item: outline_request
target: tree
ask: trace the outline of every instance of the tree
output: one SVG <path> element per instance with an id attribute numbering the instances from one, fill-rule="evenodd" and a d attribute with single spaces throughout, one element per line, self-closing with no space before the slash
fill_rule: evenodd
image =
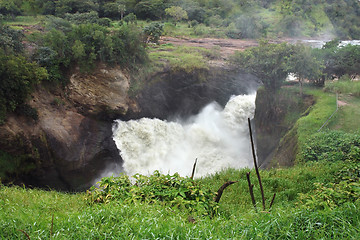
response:
<path id="1" fill-rule="evenodd" d="M 297 44 L 293 49 L 292 54 L 286 59 L 287 63 L 287 70 L 292 73 L 298 78 L 300 90 L 300 97 L 303 93 L 303 84 L 306 79 L 313 81 L 321 78 L 323 66 L 320 61 L 313 56 L 311 47 L 306 46 L 302 44 Z"/>
<path id="2" fill-rule="evenodd" d="M 0 14 L 5 15 L 16 16 L 21 14 L 20 6 L 16 4 L 17 3 L 12 0 L 4 0 L 0 1 Z"/>
<path id="3" fill-rule="evenodd" d="M 354 76 L 360 74 L 360 46 L 354 45 L 339 46 L 340 41 L 336 39 L 325 44 L 322 49 L 316 49 L 314 50 L 319 59 L 321 59 L 325 67 L 324 72 L 328 77 L 333 76 L 341 77 L 342 75 L 347 74 Z"/>
<path id="4" fill-rule="evenodd" d="M 242 38 L 257 38 L 264 37 L 266 36 L 267 28 L 268 27 L 262 19 L 256 16 L 255 16 L 248 14 L 244 14 L 242 15 L 236 19 L 235 24 L 236 28 L 240 31 L 239 36 Z"/>
<path id="5" fill-rule="evenodd" d="M 334 56 L 335 58 L 333 62 L 335 63 L 334 69 L 334 73 L 338 76 L 340 77 L 343 75 L 348 74 L 351 76 L 359 75 L 360 73 L 360 46 L 358 45 L 352 45 L 348 44 L 348 45 L 341 47 L 339 47 Z"/>
<path id="6" fill-rule="evenodd" d="M 118 10 L 120 14 L 120 20 L 122 20 L 124 16 L 126 10 L 126 6 L 123 2 L 119 1 L 117 2 L 118 8 Z"/>
<path id="7" fill-rule="evenodd" d="M 135 14 L 131 13 L 127 15 L 126 15 L 123 20 L 128 24 L 130 23 L 133 24 L 137 24 L 137 18 Z"/>
<path id="8" fill-rule="evenodd" d="M 35 63 L 29 63 L 25 58 L 21 56 L 9 55 L 5 54 L 0 48 L 0 124 L 4 122 L 6 116 L 6 112 L 12 112 L 16 110 L 19 106 L 23 105 L 30 94 L 35 85 L 41 81 L 47 78 L 47 72 L 44 68 L 40 67 Z"/>
<path id="9" fill-rule="evenodd" d="M 285 43 L 277 44 L 270 44 L 265 41 L 260 41 L 260 45 L 257 47 L 249 48 L 242 52 L 237 52 L 231 57 L 230 61 L 239 68 L 254 75 L 260 79 L 263 83 L 266 89 L 270 91 L 277 91 L 281 86 L 284 81 L 288 75 L 288 68 L 286 62 L 287 57 L 289 57 L 293 51 L 293 47 L 290 45 Z"/>
<path id="10" fill-rule="evenodd" d="M 161 24 L 157 22 L 154 22 L 148 25 L 149 26 L 144 27 L 143 31 L 146 37 L 146 44 L 150 42 L 157 43 L 158 43 L 159 40 L 163 32 L 163 24 Z"/>
<path id="11" fill-rule="evenodd" d="M 186 11 L 180 7 L 176 6 L 171 6 L 173 7 L 167 8 L 165 9 L 166 15 L 168 15 L 174 19 L 174 23 L 176 27 L 176 23 L 184 19 L 188 19 L 188 16 Z"/>
<path id="12" fill-rule="evenodd" d="M 1 21 L 0 24 L 0 49 L 3 49 L 4 52 L 8 54 L 13 53 L 20 53 L 23 51 L 23 47 L 22 40 L 24 36 L 22 32 L 17 30 L 14 30 L 7 26 L 1 24 Z"/>
<path id="13" fill-rule="evenodd" d="M 136 15 L 137 16 L 141 19 L 149 19 L 154 20 L 161 19 L 164 15 L 164 8 L 165 10 L 164 0 L 143 0 L 139 2 L 135 6 L 134 10 Z"/>

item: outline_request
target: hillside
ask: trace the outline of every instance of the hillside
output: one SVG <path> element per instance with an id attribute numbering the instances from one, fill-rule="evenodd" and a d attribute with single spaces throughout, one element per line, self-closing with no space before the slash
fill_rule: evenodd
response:
<path id="1" fill-rule="evenodd" d="M 117 1 L 113 0 L 103 1 L 84 0 L 78 1 L 72 0 L 38 1 L 19 0 L 15 1 L 8 0 L 0 2 L 0 14 L 6 18 L 23 15 L 52 15 L 81 22 L 88 21 L 94 23 L 99 21 L 103 24 L 108 24 L 110 20 L 123 19 L 130 22 L 135 20 L 170 21 L 165 30 L 170 33 L 177 24 L 182 22 L 187 23 L 189 29 L 184 31 L 195 35 L 225 37 L 246 39 L 268 37 L 273 38 L 286 36 L 291 37 L 324 37 L 328 39 L 336 37 L 343 39 L 360 39 L 359 21 L 359 11 L 360 5 L 358 1 L 335 0 L 318 0 L 314 1 L 308 0 L 259 0 L 255 1 L 243 0 L 229 0 L 225 1 L 211 0 L 183 0 L 179 1 L 169 0 L 159 0 L 155 1 L 143 0 L 138 1 L 130 0 Z"/>

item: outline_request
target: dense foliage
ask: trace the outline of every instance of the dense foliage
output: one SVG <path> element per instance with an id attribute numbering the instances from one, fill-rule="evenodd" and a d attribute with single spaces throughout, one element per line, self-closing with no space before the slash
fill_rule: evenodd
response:
<path id="1" fill-rule="evenodd" d="M 271 91 L 274 91 L 279 89 L 285 80 L 289 73 L 287 69 L 288 68 L 286 59 L 292 54 L 293 50 L 292 46 L 284 43 L 280 44 L 271 44 L 267 42 L 260 42 L 260 46 L 247 49 L 242 52 L 239 51 L 235 53 L 231 60 L 235 64 L 240 68 L 253 74 L 263 81 L 264 87 Z"/>
<path id="2" fill-rule="evenodd" d="M 300 92 L 302 92 L 302 85 L 306 80 L 319 86 L 324 86 L 325 78 L 329 78 L 335 76 L 340 78 L 345 74 L 349 75 L 353 78 L 360 73 L 360 45 L 352 45 L 340 46 L 338 40 L 333 40 L 324 45 L 321 49 L 312 48 L 301 44 L 292 45 L 283 43 L 281 44 L 271 44 L 264 41 L 260 41 L 260 46 L 249 48 L 244 51 L 238 51 L 230 59 L 231 63 L 243 70 L 253 74 L 263 81 L 265 88 L 272 91 L 279 89 L 282 85 L 286 78 L 290 73 L 294 74 L 297 78 L 300 84 Z"/>
<path id="3" fill-rule="evenodd" d="M 72 25 L 68 22 L 61 19 L 55 18 L 48 24 L 51 29 L 43 36 L 38 37 L 41 39 L 35 39 L 38 45 L 37 49 L 32 58 L 48 70 L 50 75 L 50 80 L 59 81 L 63 79 L 64 70 L 69 69 L 72 64 L 77 64 L 82 71 L 91 71 L 95 66 L 97 62 L 103 62 L 112 65 L 117 64 L 123 67 L 131 68 L 140 63 L 144 63 L 147 58 L 145 47 L 142 40 L 142 32 L 134 25 L 129 24 L 123 25 L 115 30 L 111 31 L 104 27 L 97 24 L 85 23 L 87 24 Z"/>
<path id="4" fill-rule="evenodd" d="M 0 33 L 1 31 L 0 40 L 0 124 L 4 123 L 7 113 L 16 111 L 22 114 L 24 114 L 36 120 L 37 118 L 37 111 L 25 103 L 35 86 L 43 80 L 47 79 L 48 75 L 46 70 L 38 66 L 36 63 L 30 62 L 23 56 L 20 55 L 23 53 L 23 46 L 22 44 L 23 34 L 4 25 L 0 24 Z"/>
<path id="5" fill-rule="evenodd" d="M 304 147 L 302 152 L 304 160 L 309 161 L 331 161 L 335 162 L 344 161 L 344 165 L 333 177 L 332 181 L 325 183 L 314 183 L 315 189 L 314 194 L 300 194 L 300 200 L 305 206 L 311 209 L 333 209 L 346 203 L 359 201 L 360 197 L 360 136 L 357 134 L 346 133 L 341 131 L 328 131 L 315 134 L 310 137 Z"/>
<path id="6" fill-rule="evenodd" d="M 45 69 L 40 67 L 35 63 L 26 62 L 28 61 L 24 58 L 25 57 L 12 55 L 7 56 L 0 48 L 0 124 L 4 122 L 7 112 L 11 112 L 15 111 L 18 107 L 23 106 L 36 84 L 43 80 L 47 78 L 47 73 Z M 25 111 L 27 111 L 30 116 L 36 119 L 38 115 L 29 108 L 31 107 L 25 107 Z"/>
<path id="7" fill-rule="evenodd" d="M 303 154 L 305 160 L 310 161 L 318 161 L 325 160 L 329 161 L 360 160 L 360 135 L 356 134 L 352 134 L 339 131 L 330 131 L 328 132 L 321 132 L 313 135 L 305 144 Z"/>
<path id="8" fill-rule="evenodd" d="M 155 171 L 152 175 L 146 176 L 138 174 L 133 176 L 135 182 L 131 182 L 128 176 L 124 175 L 117 177 L 108 177 L 102 178 L 100 182 L 98 182 L 99 188 L 93 187 L 89 190 L 87 199 L 90 203 L 94 202 L 99 203 L 108 203 L 112 201 L 120 201 L 124 203 L 129 203 L 144 202 L 150 204 L 158 202 L 174 207 L 183 208 L 190 212 L 196 211 L 205 214 L 215 214 L 218 208 L 217 203 L 214 202 L 214 193 L 208 190 L 203 189 L 199 183 L 194 181 L 190 178 L 182 177 L 178 174 L 170 175 L 165 175 Z"/>

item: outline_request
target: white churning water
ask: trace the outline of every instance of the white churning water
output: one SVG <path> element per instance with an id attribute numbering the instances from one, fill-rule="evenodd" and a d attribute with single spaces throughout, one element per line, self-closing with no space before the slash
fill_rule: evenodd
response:
<path id="1" fill-rule="evenodd" d="M 198 177 L 214 173 L 228 167 L 237 168 L 252 167 L 251 149 L 248 130 L 247 118 L 253 118 L 255 107 L 255 94 L 232 97 L 223 109 L 216 103 L 212 103 L 208 105 L 197 115 L 185 120 L 165 121 L 154 119 L 143 118 L 139 120 L 122 121 L 117 120 L 113 127 L 113 137 L 116 144 L 124 161 L 123 167 L 127 175 L 133 175 L 137 173 L 144 174 L 150 174 L 157 170 L 163 173 L 168 173 L 172 174 L 176 172 L 183 176 L 187 176 L 191 175 L 193 164 L 196 158 L 198 159 L 195 176 Z"/>

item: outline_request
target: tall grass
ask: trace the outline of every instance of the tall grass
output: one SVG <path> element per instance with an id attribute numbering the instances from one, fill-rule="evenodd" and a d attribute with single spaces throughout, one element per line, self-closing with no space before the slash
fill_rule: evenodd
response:
<path id="1" fill-rule="evenodd" d="M 24 234 L 18 230 L 23 230 L 33 239 L 50 239 L 50 232 L 52 239 L 213 239 L 330 239 L 355 239 L 359 237 L 360 217 L 360 203 L 354 203 L 346 204 L 333 210 L 312 210 L 301 206 L 298 201 L 299 193 L 311 193 L 314 189 L 314 183 L 318 182 L 323 183 L 332 181 L 333 176 L 341 167 L 341 163 L 311 162 L 306 164 L 289 169 L 275 169 L 268 171 L 261 171 L 268 206 L 269 201 L 273 193 L 277 194 L 271 213 L 263 212 L 256 213 L 251 203 L 245 175 L 248 169 L 240 170 L 229 169 L 198 180 L 204 187 L 216 191 L 226 180 L 233 180 L 240 181 L 226 189 L 220 201 L 220 207 L 218 213 L 214 216 L 193 215 L 188 211 L 157 202 L 148 204 L 138 202 L 133 204 L 118 202 L 111 202 L 107 204 L 86 204 L 84 193 L 70 194 L 16 187 L 1 186 L 0 193 L 0 239 L 15 239 L 24 238 Z M 256 185 L 254 191 L 259 207 L 261 199 L 255 175 L 252 172 L 252 182 Z"/>
<path id="2" fill-rule="evenodd" d="M 350 94 L 353 96 L 360 97 L 360 81 L 350 81 L 348 78 L 344 77 L 346 78 L 343 80 L 328 82 L 327 81 L 324 89 L 325 91 L 341 93 L 342 94 Z"/>
<path id="3" fill-rule="evenodd" d="M 336 103 L 336 95 L 333 93 L 326 93 L 319 89 L 315 89 L 307 88 L 306 93 L 314 96 L 316 103 L 312 106 L 308 115 L 301 118 L 297 121 L 297 127 L 298 127 L 297 131 L 299 143 L 300 147 L 305 143 L 308 137 L 317 132 L 337 108 Z"/>

